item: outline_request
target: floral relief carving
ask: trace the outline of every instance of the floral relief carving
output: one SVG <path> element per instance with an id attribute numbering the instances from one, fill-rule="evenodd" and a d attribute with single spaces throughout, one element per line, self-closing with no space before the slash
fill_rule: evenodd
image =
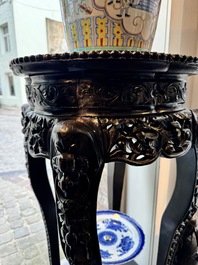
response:
<path id="1" fill-rule="evenodd" d="M 173 114 L 167 114 L 156 116 L 149 115 L 149 116 L 119 119 L 100 119 L 105 141 L 107 161 L 123 161 L 135 165 L 143 165 L 151 163 L 161 155 L 169 158 L 178 156 L 186 153 L 191 148 L 192 135 L 191 112 L 180 112 Z"/>
<path id="2" fill-rule="evenodd" d="M 62 84 L 26 84 L 26 92 L 29 104 L 33 108 L 56 111 L 56 110 L 69 109 L 82 109 L 87 107 L 90 108 L 96 108 L 100 107 L 102 108 L 111 107 L 118 108 L 119 106 L 125 109 L 154 109 L 168 108 L 173 107 L 177 109 L 181 108 L 185 101 L 186 91 L 186 84 L 182 82 L 173 83 L 159 82 L 144 82 L 140 83 L 127 81 L 126 83 L 115 80 L 110 83 L 101 81 L 99 82 L 95 82 L 87 80 L 83 80 L 79 82 L 72 80 Z"/>
<path id="3" fill-rule="evenodd" d="M 37 114 L 30 110 L 26 104 L 24 107 L 23 105 L 22 117 L 22 121 L 23 131 L 25 138 L 25 144 L 28 145 L 28 149 L 30 153 L 34 156 L 43 156 L 48 157 L 49 150 L 48 149 L 48 135 L 53 125 L 53 119 L 47 118 L 43 116 Z"/>
<path id="4" fill-rule="evenodd" d="M 94 83 L 90 81 L 83 81 L 79 86 L 79 97 L 81 101 L 82 106 L 87 106 L 85 105 L 92 106 L 90 105 L 97 106 L 117 106 L 122 104 L 123 107 L 132 105 L 136 106 L 140 104 L 144 105 L 148 104 L 149 105 L 153 103 L 154 101 L 152 94 L 152 84 L 147 84 L 141 83 L 143 84 L 129 82 L 125 83 L 120 83 L 119 81 L 115 81 L 110 84 L 105 83 Z"/>
<path id="5" fill-rule="evenodd" d="M 36 88 L 40 94 L 40 103 L 42 104 L 41 102 L 46 105 L 53 106 L 53 105 L 57 103 L 56 102 L 59 96 L 60 92 L 57 88 L 58 87 L 53 86 L 49 85 L 51 86 L 42 87 L 41 85 L 37 87 Z"/>
<path id="6" fill-rule="evenodd" d="M 165 83 L 161 85 L 162 86 L 157 85 L 153 92 L 153 94 L 155 98 L 156 104 L 172 103 L 183 104 L 184 104 L 186 96 L 186 83 L 182 82 L 178 82 L 176 83 Z"/>
<path id="7" fill-rule="evenodd" d="M 84 80 L 79 83 L 78 89 L 78 94 L 80 103 L 80 107 L 94 107 L 98 106 L 103 107 L 109 106 L 114 107 L 122 106 L 122 108 L 133 108 L 140 109 L 145 107 L 148 109 L 158 109 L 160 105 L 166 108 L 172 106 L 179 108 L 185 101 L 186 91 L 186 87 L 185 83 L 181 82 L 173 83 L 157 82 L 146 82 L 138 83 L 129 81 L 125 83 L 117 80 L 112 81 L 110 84 L 106 82 L 95 82 Z"/>
<path id="8" fill-rule="evenodd" d="M 30 103 L 31 107 L 41 107 L 45 109 L 56 109 L 58 105 L 59 108 L 75 107 L 77 104 L 76 90 L 76 86 L 77 86 L 75 81 L 70 81 L 60 84 L 28 84 L 26 86 L 26 91 L 28 102 Z"/>

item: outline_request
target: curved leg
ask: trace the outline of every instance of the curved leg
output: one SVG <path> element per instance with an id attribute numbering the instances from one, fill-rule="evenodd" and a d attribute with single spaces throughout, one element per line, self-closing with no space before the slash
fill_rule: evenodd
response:
<path id="1" fill-rule="evenodd" d="M 122 162 L 117 162 L 117 161 L 108 166 L 108 189 L 110 209 L 111 208 L 114 210 L 120 211 L 121 200 L 122 198 L 122 193 L 124 181 L 125 170 L 126 164 Z"/>
<path id="2" fill-rule="evenodd" d="M 97 193 L 102 171 L 104 166 L 99 149 L 98 139 L 95 139 L 93 134 L 94 128 L 90 129 L 91 124 L 88 126 L 82 122 L 74 121 L 69 121 L 65 122 L 60 122 L 54 126 L 52 133 L 51 146 L 51 161 L 53 170 L 56 194 L 58 218 L 61 240 L 63 250 L 70 263 L 74 265 L 87 264 L 101 264 L 100 254 L 97 236 L 96 223 L 96 213 Z"/>
<path id="3" fill-rule="evenodd" d="M 41 158 L 35 158 L 31 157 L 28 153 L 26 153 L 27 159 L 27 164 L 29 172 L 29 175 L 32 187 L 40 205 L 43 217 L 47 235 L 50 264 L 53 265 L 60 265 L 59 248 L 58 243 L 58 239 L 57 222 L 55 204 L 53 195 L 49 184 L 46 170 L 45 159 Z"/>
<path id="4" fill-rule="evenodd" d="M 197 164 L 197 160 L 195 147 L 192 147 L 189 152 L 185 155 L 177 159 L 177 175 L 176 186 L 170 202 L 165 211 L 161 223 L 160 236 L 157 265 L 163 265 L 161 264 L 170 265 L 174 264 L 174 258 L 176 251 L 176 247 L 183 234 L 184 229 L 191 219 L 196 211 L 196 205 L 192 204 L 195 191 L 197 176 L 196 178 Z M 178 202 L 180 202 L 181 207 L 178 207 Z M 179 223 L 181 225 L 178 227 Z"/>
<path id="5" fill-rule="evenodd" d="M 53 124 L 52 119 L 48 119 L 35 113 L 30 109 L 29 110 L 29 105 L 22 105 L 22 121 L 24 137 L 24 147 L 26 156 L 27 166 L 29 176 L 33 190 L 39 202 L 45 226 L 47 236 L 49 257 L 51 265 L 60 265 L 59 251 L 58 236 L 57 223 L 55 203 L 53 195 L 50 187 L 46 170 L 45 159 L 40 157 L 49 157 L 47 148 L 48 144 L 47 141 L 48 137 L 48 133 L 50 132 L 52 124 Z"/>

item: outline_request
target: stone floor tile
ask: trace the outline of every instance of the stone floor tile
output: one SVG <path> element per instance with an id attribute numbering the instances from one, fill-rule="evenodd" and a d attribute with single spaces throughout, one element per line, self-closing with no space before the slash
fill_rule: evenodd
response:
<path id="1" fill-rule="evenodd" d="M 5 224 L 7 220 L 8 219 L 4 216 L 0 218 L 0 226 Z"/>
<path id="2" fill-rule="evenodd" d="M 14 242 L 15 243 L 11 243 L 3 245 L 0 246 L 0 257 L 3 258 L 17 252 L 18 250 L 16 246 L 16 243 Z"/>
<path id="3" fill-rule="evenodd" d="M 8 256 L 2 259 L 0 264 L 3 265 L 21 265 L 23 261 L 23 259 L 20 255 L 19 253 L 15 253 L 13 254 Z M 36 265 L 38 264 L 33 264 Z"/>
<path id="4" fill-rule="evenodd" d="M 8 222 L 0 226 L 0 235 L 4 234 L 10 230 L 10 225 Z"/>
<path id="5" fill-rule="evenodd" d="M 35 245 L 31 246 L 27 248 L 25 248 L 22 252 L 22 254 L 23 258 L 29 260 L 35 258 L 40 255 L 39 250 L 37 247 L 38 246 L 33 246 Z"/>
<path id="6" fill-rule="evenodd" d="M 26 209 L 22 211 L 22 215 L 26 217 L 27 216 L 29 216 L 36 213 L 36 209 L 32 207 L 27 209 Z"/>
<path id="7" fill-rule="evenodd" d="M 7 208 L 6 211 L 7 216 L 9 221 L 16 220 L 14 219 L 19 219 L 21 216 L 21 214 L 18 208 L 19 207 L 10 207 L 12 208 Z"/>
<path id="8" fill-rule="evenodd" d="M 14 235 L 15 240 L 16 239 L 24 237 L 30 234 L 28 227 L 21 227 L 19 228 L 18 228 L 13 231 Z"/>
<path id="9" fill-rule="evenodd" d="M 49 265 L 49 261 L 47 256 L 45 257 L 41 256 L 37 256 L 39 257 L 36 257 L 30 260 L 25 262 L 24 265 Z"/>
<path id="10" fill-rule="evenodd" d="M 33 224 L 32 224 L 29 226 L 30 228 L 31 233 L 34 233 L 44 229 L 44 225 L 43 221 L 38 221 L 40 222 L 37 222 Z"/>
<path id="11" fill-rule="evenodd" d="M 11 221 L 10 220 L 10 225 L 11 229 L 15 229 L 23 226 L 24 222 L 25 221 L 21 218 L 17 218 L 19 219 L 15 219 Z"/>
<path id="12" fill-rule="evenodd" d="M 12 231 L 10 231 L 4 234 L 0 235 L 0 245 L 1 245 L 11 242 L 13 238 L 13 234 Z"/>
<path id="13" fill-rule="evenodd" d="M 37 245 L 39 246 L 39 244 L 38 244 L 35 236 L 33 235 L 28 236 L 23 238 L 18 239 L 16 242 L 17 246 L 19 250 L 19 251 L 24 250 L 24 249 L 32 246 Z"/>
<path id="14" fill-rule="evenodd" d="M 40 213 L 38 213 L 38 212 L 30 216 L 26 216 L 25 219 L 25 220 L 27 223 L 28 224 L 32 224 L 39 221 L 39 219 L 40 221 L 42 217 Z"/>

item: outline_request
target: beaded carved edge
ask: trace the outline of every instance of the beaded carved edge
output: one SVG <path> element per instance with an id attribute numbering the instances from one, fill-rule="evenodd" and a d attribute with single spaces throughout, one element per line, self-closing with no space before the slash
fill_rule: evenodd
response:
<path id="1" fill-rule="evenodd" d="M 160 60 L 165 61 L 171 63 L 182 63 L 186 64 L 190 63 L 195 64 L 198 66 L 198 57 L 189 56 L 176 54 L 169 54 L 153 52 L 143 52 L 129 51 L 125 50 L 127 51 L 103 51 L 77 52 L 70 53 L 50 54 L 42 54 L 26 56 L 13 59 L 10 63 L 10 67 L 23 63 L 39 62 L 43 61 L 43 62 L 47 61 L 62 60 L 67 61 L 81 59 L 147 59 Z"/>

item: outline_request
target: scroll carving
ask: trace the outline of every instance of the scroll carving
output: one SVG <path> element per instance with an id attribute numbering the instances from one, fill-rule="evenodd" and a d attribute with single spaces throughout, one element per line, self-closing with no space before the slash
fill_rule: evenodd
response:
<path id="1" fill-rule="evenodd" d="M 22 122 L 24 137 L 25 143 L 28 147 L 29 152 L 33 157 L 37 156 L 41 156 L 48 157 L 49 150 L 48 149 L 49 145 L 48 140 L 48 136 L 53 125 L 54 120 L 37 114 L 29 109 L 28 105 L 24 105 L 23 107 L 22 114 Z"/>
<path id="2" fill-rule="evenodd" d="M 145 108 L 150 109 L 157 108 L 161 107 L 168 108 L 174 104 L 174 108 L 178 107 L 185 103 L 186 90 L 186 86 L 185 82 L 174 82 L 170 83 L 162 81 L 158 82 L 153 82 L 151 78 L 151 81 L 145 82 L 139 82 L 130 80 L 126 82 L 119 82 L 119 80 L 115 80 L 110 82 L 94 82 L 86 80 L 82 80 L 79 85 L 78 92 L 81 107 L 92 107 L 96 106 L 105 107 L 117 107 L 122 106 L 122 108 L 133 108 L 138 109 Z"/>
<path id="3" fill-rule="evenodd" d="M 74 111 L 78 109 L 98 109 L 107 110 L 110 108 L 114 109 L 122 108 L 122 111 L 126 109 L 139 111 L 146 110 L 154 110 L 171 108 L 180 110 L 185 101 L 186 91 L 186 82 L 175 82 L 169 83 L 164 81 L 156 82 L 151 80 L 147 82 L 139 82 L 132 80 L 126 82 L 115 80 L 108 82 L 101 81 L 97 82 L 89 80 L 68 80 L 63 83 L 53 84 L 55 82 L 34 84 L 28 77 L 26 80 L 26 92 L 29 103 L 32 108 L 42 109 L 48 111 L 54 111 L 70 109 L 70 111 Z"/>
<path id="4" fill-rule="evenodd" d="M 68 81 L 63 83 L 49 84 L 42 83 L 40 84 L 31 84 L 31 80 L 28 80 L 26 86 L 26 92 L 28 101 L 31 107 L 35 107 L 47 109 L 55 109 L 55 110 L 60 108 L 73 108 L 77 106 L 77 102 L 76 91 L 77 85 L 75 81 Z"/>
<path id="5" fill-rule="evenodd" d="M 164 83 L 160 86 L 157 86 L 153 93 L 154 97 L 156 98 L 156 102 L 159 106 L 159 104 L 178 102 L 183 103 L 185 102 L 186 94 L 186 83 L 180 82 L 176 82 L 178 83 Z"/>
<path id="6" fill-rule="evenodd" d="M 139 117 L 118 119 L 100 119 L 105 141 L 106 151 L 106 158 L 107 162 L 112 161 L 123 161 L 133 165 L 145 165 L 151 163 L 161 155 L 162 156 L 170 158 L 179 156 L 186 153 L 191 146 L 192 136 L 192 132 L 191 112 L 179 112 L 172 114 L 166 114 L 158 116 L 151 115 Z"/>

